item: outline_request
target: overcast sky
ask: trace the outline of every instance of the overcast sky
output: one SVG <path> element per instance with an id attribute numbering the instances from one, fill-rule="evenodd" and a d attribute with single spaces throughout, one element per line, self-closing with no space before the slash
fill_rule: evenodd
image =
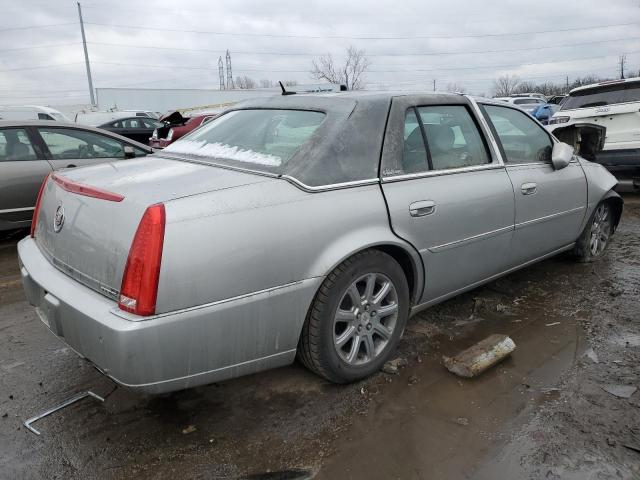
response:
<path id="1" fill-rule="evenodd" d="M 618 56 L 626 52 L 629 69 L 636 75 L 640 69 L 640 0 L 541 0 L 525 2 L 514 0 L 475 1 L 471 0 L 426 1 L 382 0 L 265 1 L 261 0 L 117 0 L 105 1 L 93 0 L 82 3 L 94 87 L 187 88 L 218 88 L 218 59 L 228 48 L 232 54 L 233 76 L 246 75 L 256 79 L 292 79 L 302 83 L 315 83 L 309 73 L 313 57 L 330 51 L 338 61 L 349 44 L 366 50 L 371 64 L 366 80 L 367 88 L 432 89 L 434 79 L 439 90 L 454 82 L 475 94 L 492 94 L 492 79 L 504 74 L 517 74 L 522 80 L 557 81 L 593 73 L 605 78 L 618 76 Z M 88 104 L 88 91 L 76 2 L 68 0 L 0 0 L 0 104 Z"/>

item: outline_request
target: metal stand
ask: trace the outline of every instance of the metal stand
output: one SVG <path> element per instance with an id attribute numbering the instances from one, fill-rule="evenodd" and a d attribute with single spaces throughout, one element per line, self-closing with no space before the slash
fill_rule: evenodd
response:
<path id="1" fill-rule="evenodd" d="M 40 435 L 40 431 L 31 426 L 35 422 L 49 415 L 74 403 L 84 398 L 89 396 L 94 398 L 104 403 L 104 398 L 90 391 L 89 391 L 79 393 L 57 405 L 48 409 L 40 414 L 31 418 L 30 418 L 23 423 L 26 428 L 37 435 Z"/>

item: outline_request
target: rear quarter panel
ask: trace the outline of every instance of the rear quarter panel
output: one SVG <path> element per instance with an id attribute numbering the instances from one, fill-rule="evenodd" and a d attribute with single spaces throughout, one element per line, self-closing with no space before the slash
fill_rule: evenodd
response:
<path id="1" fill-rule="evenodd" d="M 378 184 L 316 193 L 306 193 L 283 179 L 170 201 L 166 204 L 167 222 L 157 308 L 158 312 L 173 311 L 249 294 L 313 278 L 321 279 L 343 260 L 358 251 L 379 243 L 409 247 L 391 232 L 388 221 L 386 207 Z M 289 319 L 296 340 L 304 319 L 304 314 Z M 304 313 L 310 304 L 310 298 L 304 298 Z M 292 313 L 300 310 L 292 306 Z"/>

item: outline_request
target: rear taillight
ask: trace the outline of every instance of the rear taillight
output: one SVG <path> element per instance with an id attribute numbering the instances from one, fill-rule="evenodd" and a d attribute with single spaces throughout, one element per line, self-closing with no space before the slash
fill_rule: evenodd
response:
<path id="1" fill-rule="evenodd" d="M 124 196 L 95 187 L 72 181 L 57 174 L 54 174 L 52 178 L 56 184 L 68 192 L 99 199 L 116 202 L 120 202 L 125 198 Z"/>
<path id="2" fill-rule="evenodd" d="M 45 186 L 51 174 L 48 174 L 45 178 L 40 187 L 36 202 L 31 224 L 30 235 L 33 239 L 35 236 L 36 224 L 37 224 L 41 201 Z"/>
<path id="3" fill-rule="evenodd" d="M 138 315 L 147 316 L 155 314 L 158 285 L 162 256 L 166 218 L 164 204 L 157 204 L 147 208 L 140 222 L 132 243 L 124 271 L 119 298 L 119 308 Z"/>

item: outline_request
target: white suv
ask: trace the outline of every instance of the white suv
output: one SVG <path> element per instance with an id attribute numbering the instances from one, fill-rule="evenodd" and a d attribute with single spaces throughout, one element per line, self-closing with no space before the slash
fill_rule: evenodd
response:
<path id="1" fill-rule="evenodd" d="M 567 125 L 588 123 L 607 127 L 604 148 L 597 156 L 597 161 L 614 173 L 623 183 L 640 189 L 640 77 L 627 79 L 602 82 L 572 89 L 561 105 L 561 109 L 549 121 L 550 130 L 560 124 Z"/>

